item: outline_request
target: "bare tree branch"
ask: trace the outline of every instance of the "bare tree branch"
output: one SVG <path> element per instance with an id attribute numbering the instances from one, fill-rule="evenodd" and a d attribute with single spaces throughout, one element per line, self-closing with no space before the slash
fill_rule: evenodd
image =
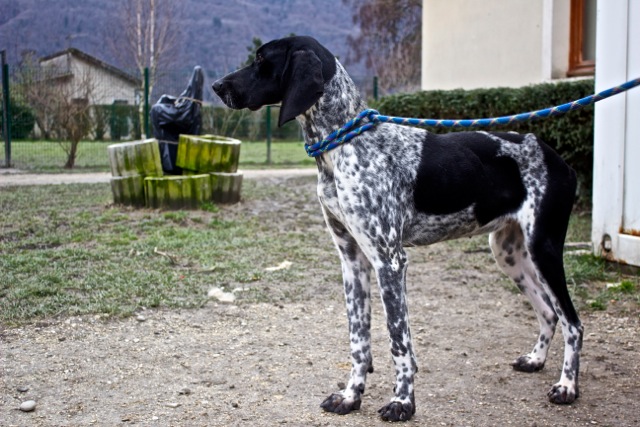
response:
<path id="1" fill-rule="evenodd" d="M 91 108 L 94 103 L 97 86 L 97 82 L 89 69 L 70 69 L 65 66 L 49 66 L 45 68 L 40 67 L 34 57 L 27 57 L 23 61 L 18 71 L 19 89 L 27 102 L 33 110 L 38 126 L 46 138 L 55 138 L 67 156 L 64 167 L 70 169 L 74 167 L 77 157 L 79 144 L 83 138 L 87 136 L 92 128 L 92 121 Z"/>
<path id="2" fill-rule="evenodd" d="M 122 6 L 118 21 L 114 25 L 107 38 L 108 44 L 121 63 L 130 64 L 137 69 L 143 83 L 144 68 L 149 68 L 149 96 L 151 97 L 161 69 L 170 68 L 177 59 L 179 51 L 179 38 L 180 32 L 176 25 L 176 17 L 181 11 L 182 3 L 169 0 L 122 0 Z M 144 122 L 142 118 L 143 111 L 141 105 L 141 127 Z"/>
<path id="3" fill-rule="evenodd" d="M 349 36 L 347 42 L 351 49 L 346 59 L 347 64 L 364 60 L 366 66 L 374 71 L 379 78 L 380 89 L 384 92 L 402 90 L 414 90 L 418 88 L 420 80 L 421 26 L 421 16 L 422 4 L 421 0 L 342 0 L 347 4 L 351 5 L 355 12 L 352 18 L 353 23 L 360 27 L 360 33 L 356 36 Z"/>

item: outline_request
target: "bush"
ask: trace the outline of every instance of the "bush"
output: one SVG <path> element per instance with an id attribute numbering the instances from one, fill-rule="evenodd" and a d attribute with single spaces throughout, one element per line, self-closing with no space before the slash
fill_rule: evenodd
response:
<path id="1" fill-rule="evenodd" d="M 108 127 L 110 115 L 110 106 L 100 105 L 93 105 L 91 114 L 93 119 L 94 125 L 93 132 L 94 136 L 94 140 L 99 141 L 103 141 L 108 130 Z"/>
<path id="2" fill-rule="evenodd" d="M 411 94 L 399 94 L 385 97 L 375 103 L 375 108 L 385 115 L 423 118 L 466 119 L 504 116 L 542 109 L 565 103 L 591 95 L 594 89 L 594 81 L 590 79 L 532 85 L 520 88 L 498 88 L 467 90 L 460 89 L 445 91 L 441 90 L 416 92 Z M 558 152 L 578 173 L 578 196 L 580 203 L 590 203 L 592 186 L 593 150 L 593 105 L 562 116 L 493 127 L 490 130 L 511 131 L 523 133 L 535 133 Z M 449 132 L 455 129 L 430 128 L 431 131 L 440 133 Z"/>
<path id="3" fill-rule="evenodd" d="M 130 131 L 129 124 L 129 119 L 131 115 L 131 109 L 136 110 L 134 106 L 123 103 L 114 102 L 110 107 L 110 117 L 109 124 L 111 139 L 115 141 L 125 138 L 125 139 L 129 138 Z"/>
<path id="4" fill-rule="evenodd" d="M 25 139 L 29 137 L 34 127 L 35 121 L 35 117 L 31 109 L 25 104 L 18 102 L 11 98 L 10 106 L 11 120 L 10 119 L 11 127 L 11 137 L 17 139 Z M 4 128 L 3 119 L 4 116 L 3 111 L 3 106 L 0 102 L 0 134 L 2 134 Z"/>
<path id="5" fill-rule="evenodd" d="M 266 107 L 252 113 L 247 110 L 233 110 L 222 107 L 203 106 L 202 110 L 203 122 L 202 134 L 216 134 L 239 139 L 245 141 L 253 141 L 266 138 Z M 301 137 L 299 125 L 294 121 L 287 123 L 281 128 L 277 127 L 279 111 L 279 108 L 271 108 L 271 123 L 272 139 L 277 140 L 300 141 Z"/>
<path id="6" fill-rule="evenodd" d="M 141 135 L 139 106 L 122 103 L 115 103 L 104 105 L 93 105 L 91 108 L 91 115 L 93 140 L 100 141 L 105 139 L 108 132 L 109 140 L 114 141 L 126 140 L 130 139 L 137 140 L 141 139 Z"/>

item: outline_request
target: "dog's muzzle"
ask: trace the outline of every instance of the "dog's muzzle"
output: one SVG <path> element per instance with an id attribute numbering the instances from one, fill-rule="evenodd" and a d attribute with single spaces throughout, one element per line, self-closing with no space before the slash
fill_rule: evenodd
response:
<path id="1" fill-rule="evenodd" d="M 212 88 L 216 94 L 220 94 L 221 89 L 222 90 L 224 82 L 223 83 L 222 79 L 218 79 L 220 80 L 216 80 L 212 85 Z"/>
<path id="2" fill-rule="evenodd" d="M 236 102 L 234 102 L 234 98 L 231 89 L 230 91 L 228 85 L 223 78 L 217 80 L 212 84 L 212 88 L 214 92 L 218 95 L 225 105 L 233 109 L 237 109 Z"/>

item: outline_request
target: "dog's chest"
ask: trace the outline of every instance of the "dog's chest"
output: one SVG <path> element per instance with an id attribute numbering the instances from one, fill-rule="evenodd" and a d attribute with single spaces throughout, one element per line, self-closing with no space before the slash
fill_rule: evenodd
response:
<path id="1" fill-rule="evenodd" d="M 319 177 L 317 188 L 317 196 L 322 207 L 342 221 L 342 214 L 341 216 L 334 182 L 326 177 L 321 173 Z"/>
<path id="2" fill-rule="evenodd" d="M 365 162 L 355 154 L 358 150 L 353 147 L 345 147 L 340 155 L 326 156 L 320 166 L 317 192 L 319 200 L 325 212 L 343 224 L 352 234 L 375 241 L 381 238 L 388 242 L 402 238 L 404 226 L 415 216 L 413 205 L 413 186 L 410 182 L 414 176 L 405 168 L 403 174 L 393 173 L 394 165 L 373 156 L 368 156 Z"/>
<path id="3" fill-rule="evenodd" d="M 337 185 L 333 169 L 333 165 L 326 162 L 319 172 L 317 190 L 318 199 L 324 211 L 332 216 L 339 221 L 344 224 L 346 223 L 346 216 L 338 197 L 338 185 Z M 344 200 L 342 204 L 344 207 Z"/>

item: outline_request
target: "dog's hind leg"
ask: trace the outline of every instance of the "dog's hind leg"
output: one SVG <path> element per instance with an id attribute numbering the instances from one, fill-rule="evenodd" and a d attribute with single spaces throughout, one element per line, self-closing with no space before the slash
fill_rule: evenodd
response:
<path id="1" fill-rule="evenodd" d="M 580 352 L 584 330 L 572 302 L 567 288 L 562 256 L 566 229 L 566 222 L 563 230 L 556 230 L 562 222 L 562 216 L 550 214 L 544 225 L 551 229 L 546 232 L 534 232 L 529 247 L 540 280 L 550 298 L 552 305 L 561 325 L 564 339 L 564 359 L 561 377 L 559 382 L 553 385 L 548 394 L 549 400 L 554 403 L 565 404 L 572 403 L 579 395 L 578 381 Z M 538 228 L 543 228 L 542 224 L 537 224 Z M 565 220 L 568 222 L 568 212 Z"/>
<path id="2" fill-rule="evenodd" d="M 540 297 L 544 304 L 531 300 L 537 309 L 542 329 L 550 332 L 555 321 L 547 307 L 551 306 L 562 328 L 564 343 L 564 360 L 560 381 L 553 386 L 548 394 L 549 400 L 555 403 L 572 403 L 578 396 L 579 357 L 582 344 L 583 328 L 571 300 L 567 287 L 563 261 L 564 242 L 576 192 L 576 174 L 551 148 L 537 140 L 533 135 L 527 134 L 521 144 L 502 144 L 500 149 L 503 155 L 511 156 L 518 164 L 527 195 L 511 221 L 516 221 L 522 233 L 526 251 L 521 253 L 520 259 L 510 258 L 508 254 L 499 255 L 502 245 L 496 241 L 509 241 L 508 236 L 499 238 L 497 231 L 491 238 L 494 250 L 498 250 L 498 261 L 508 273 L 512 273 L 510 264 L 525 260 L 524 254 L 527 254 L 524 270 L 529 280 L 519 283 L 526 285 L 529 293 L 543 288 L 545 294 Z M 530 353 L 514 363 L 516 369 L 525 370 L 540 365 L 541 359 Z M 541 350 L 540 339 L 536 354 Z"/>
<path id="3" fill-rule="evenodd" d="M 578 396 L 579 355 L 582 343 L 583 329 L 571 300 L 567 289 L 562 257 L 565 229 L 548 233 L 534 232 L 529 239 L 525 237 L 519 224 L 514 221 L 502 229 L 491 234 L 490 239 L 491 246 L 499 266 L 510 276 L 529 299 L 535 309 L 540 325 L 540 335 L 534 349 L 529 354 L 521 356 L 512 363 L 515 370 L 531 372 L 542 369 L 556 324 L 560 320 L 564 339 L 564 363 L 560 381 L 553 386 L 548 395 L 550 401 L 556 403 L 572 403 Z M 560 222 L 559 216 L 554 216 L 555 226 Z"/>
<path id="4" fill-rule="evenodd" d="M 539 281 L 546 291 L 562 328 L 564 343 L 564 358 L 562 372 L 559 382 L 553 385 L 548 394 L 549 400 L 554 403 L 565 404 L 572 403 L 579 395 L 578 383 L 580 354 L 584 330 L 573 304 L 567 287 L 563 259 L 564 242 L 575 195 L 576 185 L 575 173 L 557 156 L 545 156 L 549 169 L 548 183 L 535 207 L 533 218 L 521 211 L 519 216 L 521 224 L 526 231 L 525 238 Z"/>
<path id="5" fill-rule="evenodd" d="M 553 337 L 558 318 L 553 308 L 551 301 L 539 279 L 537 272 L 527 248 L 522 230 L 518 222 L 511 220 L 503 228 L 490 234 L 489 240 L 492 251 L 498 265 L 508 276 L 512 278 L 523 294 L 527 296 L 536 314 L 540 329 L 539 337 L 531 352 L 516 359 L 512 364 L 515 370 L 526 372 L 533 372 L 541 370 L 545 364 L 550 342 Z"/>
<path id="6" fill-rule="evenodd" d="M 352 369 L 349 381 L 345 389 L 331 395 L 321 403 L 321 407 L 326 411 L 344 415 L 361 407 L 361 396 L 364 392 L 367 373 L 373 372 L 370 330 L 371 320 L 370 285 L 371 264 L 363 253 L 353 237 L 349 233 L 342 224 L 325 211 L 325 218 L 340 254 L 345 295 L 349 325 Z"/>

